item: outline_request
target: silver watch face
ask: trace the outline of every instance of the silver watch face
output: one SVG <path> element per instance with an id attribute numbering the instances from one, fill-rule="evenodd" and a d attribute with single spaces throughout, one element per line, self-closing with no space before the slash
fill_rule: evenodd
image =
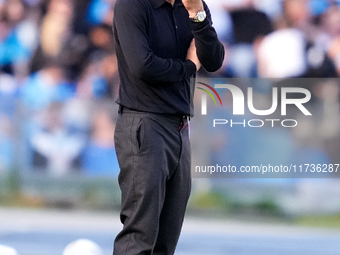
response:
<path id="1" fill-rule="evenodd" d="M 205 20 L 206 16 L 205 12 L 198 12 L 197 14 L 197 18 L 199 22 L 201 22 Z"/>

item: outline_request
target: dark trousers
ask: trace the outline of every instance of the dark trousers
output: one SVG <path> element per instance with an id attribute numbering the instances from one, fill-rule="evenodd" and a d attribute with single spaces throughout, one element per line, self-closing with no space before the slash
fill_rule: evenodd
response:
<path id="1" fill-rule="evenodd" d="M 122 231 L 116 236 L 113 255 L 169 255 L 174 253 L 178 241 L 191 188 L 190 165 L 190 145 L 188 131 L 188 122 L 186 117 L 155 114 L 132 111 L 124 108 L 118 118 L 115 131 L 115 143 L 118 160 L 120 166 L 119 183 L 122 195 L 121 221 L 124 225 Z"/>

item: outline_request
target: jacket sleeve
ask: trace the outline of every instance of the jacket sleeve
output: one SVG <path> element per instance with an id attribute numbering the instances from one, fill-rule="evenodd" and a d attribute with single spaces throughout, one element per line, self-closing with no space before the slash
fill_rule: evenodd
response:
<path id="1" fill-rule="evenodd" d="M 149 40 L 147 33 L 147 24 L 148 20 L 147 15 L 147 8 L 143 5 L 143 1 L 127 0 L 123 1 L 117 1 L 114 10 L 114 20 L 113 27 L 117 44 L 119 45 L 127 65 L 132 75 L 137 78 L 151 83 L 172 82 L 179 82 L 195 74 L 196 70 L 195 64 L 189 60 L 182 61 L 179 59 L 166 59 L 156 56 L 150 47 Z"/>
<path id="2" fill-rule="evenodd" d="M 222 66 L 224 58 L 224 47 L 222 43 L 218 40 L 217 34 L 212 24 L 212 20 L 210 11 L 208 7 L 205 2 L 203 2 L 204 6 L 207 16 L 205 20 L 201 23 L 191 22 L 193 34 L 195 39 L 195 43 L 198 57 L 203 67 L 209 72 L 213 72 L 218 70 Z"/>

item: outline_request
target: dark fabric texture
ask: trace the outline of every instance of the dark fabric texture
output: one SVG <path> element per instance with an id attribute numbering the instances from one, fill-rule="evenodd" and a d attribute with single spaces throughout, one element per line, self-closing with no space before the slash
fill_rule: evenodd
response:
<path id="1" fill-rule="evenodd" d="M 190 82 L 190 78 L 195 76 L 197 66 L 191 61 L 186 59 L 187 51 L 192 40 L 195 37 L 198 58 L 207 71 L 216 71 L 221 67 L 224 56 L 224 49 L 222 44 L 218 39 L 215 30 L 212 26 L 210 11 L 204 2 L 207 18 L 203 23 L 197 23 L 190 21 L 188 13 L 181 0 L 177 0 L 173 6 L 165 0 L 117 0 L 115 5 L 113 27 L 119 74 L 121 81 L 117 103 L 131 109 L 147 112 L 171 114 L 183 114 L 190 115 L 193 111 L 192 98 L 195 82 Z"/>
<path id="2" fill-rule="evenodd" d="M 119 183 L 122 193 L 121 221 L 124 225 L 123 230 L 117 235 L 114 246 L 114 255 L 169 255 L 174 253 L 178 241 L 191 188 L 190 165 L 190 145 L 187 119 L 180 116 L 172 116 L 123 110 L 122 114 L 118 119 L 115 132 L 115 142 L 118 160 L 121 168 L 119 176 Z"/>

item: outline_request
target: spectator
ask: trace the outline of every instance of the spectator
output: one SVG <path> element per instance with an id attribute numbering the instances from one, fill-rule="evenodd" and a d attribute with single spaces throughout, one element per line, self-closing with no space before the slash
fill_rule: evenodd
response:
<path id="1" fill-rule="evenodd" d="M 32 55 L 37 43 L 38 28 L 34 22 L 26 17 L 29 12 L 25 12 L 27 5 L 21 0 L 7 0 L 0 9 L 0 66 L 2 70 L 12 74 L 16 71 L 21 75 L 26 75 L 21 70 L 15 70 L 16 66 L 26 64 L 32 56 Z"/>
<path id="2" fill-rule="evenodd" d="M 256 59 L 253 44 L 260 38 L 268 34 L 272 31 L 272 23 L 265 13 L 255 9 L 252 1 L 242 1 L 243 4 L 237 8 L 234 7 L 229 9 L 231 22 L 232 22 L 232 39 L 230 43 L 228 61 L 228 65 L 226 73 L 227 76 L 244 78 L 251 77 L 257 77 L 256 66 Z"/>
<path id="3" fill-rule="evenodd" d="M 93 51 L 98 50 L 102 51 L 103 52 L 110 53 L 114 51 L 112 41 L 113 35 L 111 26 L 110 26 L 106 24 L 99 24 L 101 25 L 94 26 L 90 29 L 89 36 L 91 45 L 93 49 Z"/>
<path id="4" fill-rule="evenodd" d="M 60 55 L 67 40 L 70 35 L 71 24 L 72 20 L 73 8 L 72 4 L 70 0 L 51 0 L 51 1 L 48 7 L 48 11 L 44 18 L 42 22 L 41 29 L 41 44 L 42 50 L 44 54 L 50 57 L 56 57 Z"/>
<path id="5" fill-rule="evenodd" d="M 42 113 L 35 129 L 30 136 L 30 144 L 32 149 L 35 154 L 36 159 L 41 160 L 34 162 L 35 166 L 43 167 L 45 169 L 51 174 L 57 176 L 62 176 L 71 172 L 74 168 L 77 158 L 80 154 L 85 142 L 85 139 L 83 135 L 78 133 L 70 132 L 65 124 L 62 105 L 59 103 L 52 103 Z"/>
<path id="6" fill-rule="evenodd" d="M 34 54 L 31 64 L 30 72 L 36 72 L 44 68 L 50 61 L 58 62 L 68 70 L 70 70 L 71 65 L 76 61 L 78 56 L 85 46 L 86 49 L 86 43 L 80 43 L 78 39 L 74 37 L 72 29 L 73 11 L 73 5 L 71 0 L 51 0 L 47 6 L 47 12 L 43 17 L 41 22 L 39 44 Z M 74 45 L 76 41 L 78 45 Z M 70 74 L 72 77 L 73 73 Z"/>
<path id="7" fill-rule="evenodd" d="M 34 110 L 40 110 L 45 108 L 49 106 L 49 104 L 55 101 L 64 101 L 70 98 L 74 95 L 74 87 L 71 83 L 67 81 L 63 68 L 59 64 L 51 63 L 41 70 L 36 73 L 31 74 L 24 82 L 21 91 L 21 96 L 24 102 L 29 109 Z"/>
<path id="8" fill-rule="evenodd" d="M 319 28 L 312 23 L 312 18 L 308 2 L 304 0 L 287 0 L 283 2 L 283 12 L 281 20 L 277 24 L 278 30 L 264 38 L 262 42 L 258 43 L 257 53 L 258 61 L 258 71 L 261 77 L 281 78 L 290 77 L 335 77 L 337 76 L 334 64 L 328 56 L 325 50 L 317 41 L 321 34 Z"/>
<path id="9" fill-rule="evenodd" d="M 265 78 L 281 78 L 302 76 L 307 70 L 307 64 L 305 60 L 305 46 L 306 44 L 304 36 L 301 31 L 294 29 L 282 29 L 271 34 L 264 38 L 259 47 L 257 52 L 258 60 L 258 72 L 260 77 Z"/>

